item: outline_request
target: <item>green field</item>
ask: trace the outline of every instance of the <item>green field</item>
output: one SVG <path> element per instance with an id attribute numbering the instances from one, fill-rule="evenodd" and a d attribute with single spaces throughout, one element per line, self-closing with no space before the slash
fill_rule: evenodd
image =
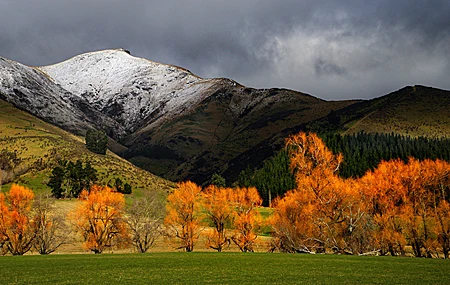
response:
<path id="1" fill-rule="evenodd" d="M 256 253 L 252 254 L 234 253 L 177 253 L 80 255 L 18 256 L 0 256 L 0 284 L 7 284 L 450 284 L 450 265 L 449 260 L 389 257 L 369 257 L 326 255 L 312 255 Z"/>

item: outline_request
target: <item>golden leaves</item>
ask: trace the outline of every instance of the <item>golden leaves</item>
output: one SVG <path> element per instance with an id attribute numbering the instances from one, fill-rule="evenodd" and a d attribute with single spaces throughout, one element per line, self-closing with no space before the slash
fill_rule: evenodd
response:
<path id="1" fill-rule="evenodd" d="M 68 215 L 74 224 L 77 232 L 83 236 L 84 240 L 83 246 L 86 250 L 90 250 L 97 254 L 103 252 L 106 248 L 110 248 L 115 246 L 119 247 L 128 243 L 128 229 L 126 223 L 123 218 L 124 212 L 125 200 L 123 194 L 116 192 L 111 188 L 94 185 L 89 191 L 83 190 L 79 197 L 81 204 L 73 211 Z"/>

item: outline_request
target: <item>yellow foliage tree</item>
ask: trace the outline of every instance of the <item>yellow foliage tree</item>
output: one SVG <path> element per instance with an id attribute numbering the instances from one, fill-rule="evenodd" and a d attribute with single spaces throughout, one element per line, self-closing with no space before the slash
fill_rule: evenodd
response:
<path id="1" fill-rule="evenodd" d="M 254 252 L 254 246 L 261 221 L 261 217 L 259 213 L 256 209 L 256 207 L 261 205 L 262 201 L 256 188 L 255 187 L 245 188 L 241 188 L 239 187 L 232 190 L 232 200 L 234 204 L 234 234 L 232 237 L 233 242 L 237 245 L 242 252 Z"/>
<path id="2" fill-rule="evenodd" d="M 276 249 L 282 252 L 295 253 L 310 253 L 320 245 L 318 243 L 314 238 L 315 227 L 314 222 L 314 205 L 311 193 L 302 193 L 298 191 L 288 191 L 283 198 L 279 198 L 274 201 L 274 212 L 269 221 L 269 222 L 272 227 L 272 251 Z"/>
<path id="3" fill-rule="evenodd" d="M 80 203 L 76 209 L 69 214 L 69 218 L 73 223 L 77 232 L 83 237 L 84 241 L 83 248 L 89 250 L 97 254 L 102 253 L 106 248 L 119 247 L 128 244 L 129 240 L 129 235 L 126 222 L 123 217 L 124 215 L 125 200 L 123 194 L 116 192 L 112 188 L 93 185 L 89 191 L 83 190 L 80 195 Z"/>
<path id="4" fill-rule="evenodd" d="M 437 219 L 436 233 L 444 255 L 444 258 L 449 258 L 450 246 L 450 203 L 445 200 L 441 200 L 436 210 L 436 221 Z"/>
<path id="5" fill-rule="evenodd" d="M 399 160 L 394 160 L 389 162 L 382 162 L 374 171 L 370 171 L 363 177 L 360 180 L 363 196 L 362 200 L 367 207 L 368 214 L 372 217 L 373 228 L 371 234 L 374 240 L 375 249 L 377 247 L 381 255 L 390 254 L 394 256 L 399 254 L 404 255 L 407 242 L 403 233 L 403 229 L 405 222 L 405 217 L 408 211 L 407 203 L 408 199 L 407 194 L 407 190 L 404 186 L 402 179 L 403 172 L 405 168 L 405 164 Z"/>
<path id="6" fill-rule="evenodd" d="M 349 180 L 345 181 L 337 176 L 337 172 L 342 161 L 342 155 L 334 155 L 316 134 L 299 133 L 286 139 L 286 147 L 289 152 L 291 163 L 291 167 L 295 173 L 297 188 L 287 193 L 284 198 L 277 200 L 275 204 L 275 212 L 271 222 L 274 237 L 273 248 L 286 252 L 323 252 L 327 249 L 342 253 L 347 252 L 353 253 L 365 250 L 361 242 L 368 243 L 362 236 L 362 225 L 365 218 L 364 207 L 360 203 L 358 185 L 355 181 Z"/>
<path id="7" fill-rule="evenodd" d="M 27 252 L 32 248 L 35 235 L 31 223 L 31 207 L 34 196 L 32 190 L 14 183 L 5 198 L 4 193 L 0 193 L 0 244 L 4 253 L 7 251 L 14 255 L 22 255 Z"/>
<path id="8" fill-rule="evenodd" d="M 214 230 L 211 234 L 206 234 L 207 238 L 206 246 L 215 250 L 221 252 L 226 245 L 230 243 L 230 238 L 227 236 L 225 226 L 231 219 L 234 212 L 233 205 L 231 200 L 233 196 L 233 189 L 227 188 L 220 188 L 214 185 L 210 185 L 203 191 L 203 208 L 208 219 L 212 224 Z"/>
<path id="9" fill-rule="evenodd" d="M 195 242 L 199 239 L 201 214 L 201 187 L 190 181 L 178 183 L 178 188 L 169 195 L 167 199 L 165 223 L 168 229 L 168 235 L 171 237 L 180 239 L 180 245 L 176 248 L 183 249 L 187 252 L 192 252 L 194 248 Z"/>
<path id="10" fill-rule="evenodd" d="M 297 182 L 301 182 L 304 178 L 313 177 L 317 177 L 315 181 L 310 181 L 314 191 L 320 191 L 320 189 L 329 185 L 329 178 L 334 178 L 332 174 L 334 174 L 338 171 L 343 159 L 342 154 L 335 155 L 329 150 L 319 136 L 313 133 L 309 134 L 302 132 L 286 139 L 286 147 L 290 155 L 291 167 L 295 172 Z"/>

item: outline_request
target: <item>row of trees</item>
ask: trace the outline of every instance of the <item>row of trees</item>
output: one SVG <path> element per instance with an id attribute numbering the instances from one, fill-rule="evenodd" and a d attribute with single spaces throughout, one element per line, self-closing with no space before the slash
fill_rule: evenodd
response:
<path id="1" fill-rule="evenodd" d="M 64 222 L 68 221 L 83 240 L 83 248 L 98 254 L 109 248 L 118 248 L 132 244 L 138 252 L 146 252 L 160 235 L 164 235 L 173 241 L 177 248 L 192 251 L 202 232 L 205 237 L 207 247 L 220 252 L 233 242 L 244 252 L 253 251 L 261 221 L 261 217 L 255 207 L 262 203 L 256 188 L 222 188 L 212 185 L 204 189 L 192 182 L 179 183 L 177 190 L 168 196 L 167 204 L 154 192 L 137 199 L 126 209 L 123 194 L 110 187 L 93 185 L 89 190 L 84 190 L 80 193 L 78 206 L 65 217 L 57 215 L 49 199 L 34 199 L 34 194 L 30 189 L 14 184 L 8 194 L 0 194 L 0 247 L 5 255 L 6 251 L 14 255 L 21 255 L 33 249 L 42 254 L 49 254 L 68 241 L 71 226 Z M 202 227 L 206 223 L 214 230 L 206 231 Z"/>
<path id="2" fill-rule="evenodd" d="M 286 146 L 292 172 L 295 173 L 296 187 L 274 201 L 274 213 L 269 221 L 272 231 L 271 249 L 287 252 L 365 254 L 372 253 L 398 255 L 406 255 L 408 245 L 415 256 L 437 256 L 442 253 L 447 259 L 450 251 L 450 164 L 440 160 L 419 160 L 411 158 L 406 162 L 400 159 L 383 162 L 360 178 L 343 178 L 338 175 L 344 156 L 334 154 L 317 135 L 301 133 L 288 138 Z M 261 221 L 260 213 L 255 209 L 262 201 L 255 187 L 226 188 L 211 185 L 203 189 L 192 182 L 182 182 L 167 198 L 167 203 L 148 196 L 135 200 L 131 208 L 126 209 L 124 195 L 111 188 L 95 186 L 81 192 L 79 205 L 69 216 L 69 220 L 83 239 L 84 248 L 95 253 L 100 253 L 111 247 L 133 244 L 139 252 L 146 252 L 162 233 L 176 244 L 176 248 L 191 252 L 202 234 L 205 239 L 207 247 L 221 252 L 234 242 L 242 252 L 253 251 Z M 0 244 L 2 249 L 13 254 L 22 254 L 34 247 L 41 253 L 50 253 L 62 243 L 55 233 L 63 233 L 60 228 L 55 228 L 57 215 L 49 214 L 45 207 L 32 208 L 33 195 L 30 189 L 14 185 L 7 195 L 0 194 Z"/>
<path id="3" fill-rule="evenodd" d="M 150 193 L 144 197 L 134 200 L 126 212 L 124 195 L 107 186 L 103 187 L 95 185 L 91 187 L 90 191 L 84 190 L 80 193 L 80 202 L 76 209 L 68 214 L 68 218 L 58 213 L 54 206 L 53 199 L 48 197 L 34 197 L 33 191 L 25 187 L 14 184 L 6 195 L 0 192 L 0 249 L 3 254 L 8 252 L 14 255 L 22 255 L 33 249 L 42 254 L 52 253 L 62 245 L 71 242 L 70 236 L 72 227 L 83 239 L 83 248 L 99 254 L 108 248 L 131 244 L 140 252 L 146 252 L 152 245 L 161 232 L 164 213 L 164 201 L 154 193 Z"/>
<path id="4" fill-rule="evenodd" d="M 402 255 L 406 254 L 406 246 L 411 245 L 414 255 L 420 257 L 437 255 L 441 252 L 448 258 L 450 242 L 450 208 L 449 204 L 450 184 L 450 164 L 440 160 L 418 160 L 411 157 L 407 163 L 399 159 L 381 163 L 375 170 L 367 172 L 364 176 L 358 179 L 338 177 L 338 172 L 343 160 L 342 155 L 334 155 L 317 135 L 301 133 L 288 139 L 286 148 L 290 154 L 292 169 L 295 173 L 297 187 L 287 193 L 276 201 L 274 214 L 271 220 L 273 235 L 272 249 L 284 252 L 333 252 L 353 254 L 363 254 L 375 252 L 381 254 Z"/>
<path id="5" fill-rule="evenodd" d="M 167 209 L 167 214 L 165 220 L 168 236 L 179 240 L 179 244 L 177 248 L 182 249 L 188 252 L 193 251 L 195 243 L 198 241 L 201 231 L 201 222 L 206 221 L 213 230 L 205 233 L 207 247 L 221 252 L 226 246 L 233 242 L 237 245 L 242 252 L 253 252 L 258 230 L 261 222 L 260 214 L 256 209 L 262 201 L 256 188 L 226 188 L 210 185 L 204 189 L 192 182 L 188 181 L 179 184 L 177 189 L 168 196 Z"/>

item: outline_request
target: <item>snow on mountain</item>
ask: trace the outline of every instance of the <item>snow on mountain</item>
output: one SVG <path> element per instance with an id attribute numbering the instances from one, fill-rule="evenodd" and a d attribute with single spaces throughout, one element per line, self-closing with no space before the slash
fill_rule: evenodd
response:
<path id="1" fill-rule="evenodd" d="M 113 120 L 94 110 L 82 101 L 74 97 L 71 93 L 55 83 L 45 74 L 38 69 L 26 66 L 17 62 L 0 57 L 0 98 L 9 102 L 21 109 L 25 110 L 42 119 L 71 131 L 78 133 L 82 133 L 87 129 L 94 127 L 113 130 L 119 136 L 125 134 L 124 129 Z"/>
<path id="2" fill-rule="evenodd" d="M 122 49 L 115 49 L 88 53 L 76 56 L 63 62 L 38 68 L 44 72 L 58 84 L 65 89 L 85 100 L 98 110 L 119 122 L 130 133 L 149 123 L 153 125 L 158 121 L 168 119 L 174 115 L 189 109 L 207 96 L 209 92 L 204 92 L 213 86 L 217 80 L 203 79 L 194 75 L 187 70 L 175 66 L 158 63 L 145 59 L 132 56 L 126 51 Z"/>

